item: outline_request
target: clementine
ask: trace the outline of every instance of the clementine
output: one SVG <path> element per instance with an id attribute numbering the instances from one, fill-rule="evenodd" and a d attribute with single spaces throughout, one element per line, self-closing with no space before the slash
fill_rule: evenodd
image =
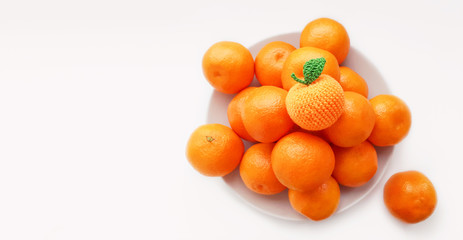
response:
<path id="1" fill-rule="evenodd" d="M 280 41 L 275 41 L 269 43 L 262 48 L 257 55 L 255 61 L 255 72 L 257 80 L 259 81 L 261 85 L 267 85 L 274 86 L 282 88 L 281 75 L 283 65 L 290 53 L 295 50 L 295 47 L 288 43 Z"/>
<path id="2" fill-rule="evenodd" d="M 392 95 L 378 95 L 371 99 L 370 102 L 376 115 L 376 119 L 374 127 L 368 139 L 370 142 L 377 146 L 391 146 L 396 144 L 403 140 L 407 136 L 411 126 L 411 113 L 408 107 L 404 101 L 397 97 Z"/>
<path id="3" fill-rule="evenodd" d="M 323 49 L 332 53 L 336 58 L 338 63 L 341 64 L 345 59 L 348 54 L 350 47 L 350 39 L 344 26 L 338 22 L 332 19 L 326 18 L 319 18 L 308 23 L 303 30 L 300 37 L 300 47 L 315 47 Z"/>
<path id="4" fill-rule="evenodd" d="M 207 50 L 203 57 L 202 64 L 204 74 L 209 83 L 218 91 L 220 92 L 229 94 L 236 93 L 245 88 L 250 84 L 254 76 L 254 60 L 249 50 L 239 43 L 227 41 L 223 41 L 214 44 Z"/>
<path id="5" fill-rule="evenodd" d="M 245 101 L 249 95 L 249 93 L 256 87 L 248 87 L 239 92 L 231 101 L 228 106 L 227 111 L 228 120 L 231 127 L 240 137 L 248 141 L 253 142 L 257 141 L 251 137 L 245 128 L 242 119 L 242 114 L 244 106 Z"/>
<path id="6" fill-rule="evenodd" d="M 354 147 L 345 148 L 334 146 L 332 146 L 335 156 L 335 167 L 332 174 L 339 184 L 349 187 L 358 187 L 368 182 L 375 174 L 378 167 L 377 154 L 375 148 L 367 141 L 365 141 Z"/>
<path id="7" fill-rule="evenodd" d="M 350 68 L 345 66 L 341 66 L 340 69 L 340 81 L 339 81 L 344 91 L 351 91 L 356 92 L 362 95 L 366 98 L 368 98 L 368 93 L 369 91 L 368 86 L 365 80 L 357 73 Z"/>
<path id="8" fill-rule="evenodd" d="M 242 115 L 243 123 L 247 131 L 252 138 L 260 142 L 270 143 L 276 141 L 286 134 L 293 126 L 293 123 L 288 114 L 286 108 L 285 101 L 287 93 L 284 89 L 272 86 L 261 86 L 251 91 L 248 97 L 244 103 L 244 107 Z"/>
<path id="9" fill-rule="evenodd" d="M 428 218 L 433 213 L 437 203 L 437 195 L 434 187 L 431 181 L 423 174 L 417 171 L 407 171 L 403 172 L 400 172 L 393 175 L 389 178 L 384 187 L 384 203 L 391 214 L 395 217 L 407 223 L 418 223 Z"/>
<path id="10" fill-rule="evenodd" d="M 341 147 L 352 147 L 359 144 L 367 139 L 370 135 L 374 127 L 376 115 L 369 101 L 363 96 L 355 92 L 346 91 L 344 92 L 345 104 L 344 111 L 336 122 L 329 127 L 323 130 L 324 134 L 329 140 L 332 143 Z"/>
<path id="11" fill-rule="evenodd" d="M 299 191 L 295 190 L 289 189 L 288 194 L 289 200 L 291 205 L 293 209 L 310 219 L 315 221 L 319 221 L 327 218 L 331 216 L 336 210 L 339 204 L 340 200 L 340 189 L 338 184 L 334 178 L 330 177 L 316 188 L 312 190 L 304 192 Z"/>
<path id="12" fill-rule="evenodd" d="M 287 188 L 279 182 L 274 173 L 272 168 L 271 161 L 271 154 L 275 143 L 257 143 L 249 148 L 245 153 L 240 164 L 240 175 L 243 181 L 248 188 L 253 191 L 257 193 L 267 195 L 271 195 L 276 194 Z"/>
<path id="13" fill-rule="evenodd" d="M 303 132 L 294 132 L 283 137 L 277 142 L 272 152 L 271 159 L 274 172 L 278 180 L 284 185 L 290 189 L 301 191 L 309 191 L 318 187 L 330 177 L 334 168 L 335 160 L 334 154 L 329 144 L 320 138 Z"/>
<path id="14" fill-rule="evenodd" d="M 207 124 L 199 127 L 192 133 L 188 141 L 186 149 L 186 156 L 190 164 L 200 173 L 207 176 L 224 176 L 233 171 L 237 167 L 240 162 L 244 152 L 244 144 L 238 135 L 230 128 L 220 124 Z"/>

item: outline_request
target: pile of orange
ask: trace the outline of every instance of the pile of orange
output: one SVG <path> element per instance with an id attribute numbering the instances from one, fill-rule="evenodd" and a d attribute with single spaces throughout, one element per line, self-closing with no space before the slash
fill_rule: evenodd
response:
<path id="1" fill-rule="evenodd" d="M 406 137 L 411 126 L 411 113 L 405 102 L 396 96 L 384 94 L 369 98 L 367 81 L 349 67 L 340 66 L 349 53 L 350 41 L 346 29 L 336 20 L 321 18 L 308 23 L 300 35 L 300 47 L 296 48 L 288 43 L 278 41 L 269 43 L 263 47 L 254 59 L 248 49 L 236 42 L 220 42 L 211 46 L 204 55 L 202 64 L 205 77 L 215 90 L 228 94 L 236 94 L 230 103 L 227 110 L 230 127 L 219 124 L 206 124 L 196 129 L 189 138 L 186 150 L 187 159 L 196 170 L 205 176 L 225 176 L 238 168 L 242 180 L 247 187 L 257 194 L 272 195 L 288 189 L 289 201 L 294 210 L 315 221 L 328 218 L 336 211 L 341 197 L 340 185 L 351 188 L 362 186 L 373 178 L 378 168 L 376 148 L 396 145 Z M 408 223 L 414 223 L 424 220 L 433 213 L 437 200 L 435 189 L 427 177 L 415 170 L 394 174 L 384 186 L 384 203 L 392 215 Z M 262 86 L 248 87 L 255 76 Z M 255 143 L 245 151 L 243 140 Z"/>

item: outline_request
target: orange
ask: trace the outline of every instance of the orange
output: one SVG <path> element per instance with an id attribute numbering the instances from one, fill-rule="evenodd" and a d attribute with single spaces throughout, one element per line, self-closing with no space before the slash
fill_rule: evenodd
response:
<path id="1" fill-rule="evenodd" d="M 257 80 L 259 81 L 261 85 L 267 85 L 274 86 L 282 88 L 281 75 L 283 65 L 285 61 L 291 52 L 295 50 L 296 48 L 290 44 L 280 41 L 275 41 L 269 43 L 262 48 L 257 55 L 255 61 L 255 72 Z"/>
<path id="2" fill-rule="evenodd" d="M 362 95 L 366 98 L 368 98 L 368 87 L 366 81 L 357 73 L 348 67 L 342 66 L 340 68 L 340 81 L 339 81 L 344 91 L 351 91 L 356 92 Z"/>
<path id="3" fill-rule="evenodd" d="M 290 76 L 294 73 L 298 78 L 303 78 L 303 68 L 307 61 L 318 58 L 325 58 L 326 62 L 322 73 L 330 76 L 339 82 L 340 76 L 340 72 L 338 63 L 334 55 L 329 52 L 322 49 L 311 47 L 305 47 L 296 50 L 291 53 L 286 60 L 283 66 L 281 78 L 282 82 L 283 88 L 289 91 L 292 86 L 296 84 L 296 81 Z"/>
<path id="4" fill-rule="evenodd" d="M 404 101 L 397 97 L 392 95 L 379 95 L 369 100 L 376 115 L 375 125 L 368 140 L 376 146 L 391 146 L 397 144 L 407 136 L 411 126 L 411 113 Z"/>
<path id="5" fill-rule="evenodd" d="M 384 186 L 384 193 L 383 191 L 384 202 L 390 213 L 395 217 L 407 223 L 418 223 L 428 218 L 433 213 L 437 203 L 437 195 L 434 187 L 431 181 L 423 174 L 417 171 L 406 171 L 397 173 L 391 176 Z"/>
<path id="6" fill-rule="evenodd" d="M 192 133 L 187 143 L 186 152 L 186 156 L 190 164 L 200 173 L 207 176 L 224 176 L 233 171 L 237 167 L 240 162 L 244 152 L 244 144 L 238 135 L 230 128 L 220 124 L 207 124 L 199 127 Z"/>
<path id="7" fill-rule="evenodd" d="M 332 175 L 336 179 L 339 184 L 349 187 L 358 187 L 368 182 L 376 173 L 378 165 L 376 151 L 372 144 L 367 141 L 364 141 L 358 145 L 350 148 L 345 148 L 334 146 L 332 147 L 335 155 L 335 167 Z"/>
<path id="8" fill-rule="evenodd" d="M 256 140 L 252 138 L 246 130 L 243 123 L 242 118 L 242 114 L 244 106 L 245 101 L 249 95 L 249 93 L 256 87 L 248 87 L 239 92 L 231 101 L 228 106 L 227 113 L 229 123 L 232 129 L 242 138 L 248 141 L 252 142 L 256 142 Z"/>
<path id="9" fill-rule="evenodd" d="M 273 149 L 271 159 L 274 172 L 278 180 L 284 185 L 290 189 L 301 191 L 309 191 L 315 189 L 327 180 L 331 175 L 334 168 L 335 160 L 334 154 L 329 144 L 320 138 L 307 133 L 295 132 L 285 136 L 278 141 Z"/>
<path id="10" fill-rule="evenodd" d="M 252 82 L 254 75 L 254 61 L 250 51 L 239 43 L 227 41 L 223 41 L 214 44 L 207 50 L 203 57 L 202 63 L 203 73 L 208 81 L 217 91 L 229 94 L 236 93 L 245 88 Z"/>
<path id="11" fill-rule="evenodd" d="M 289 200 L 291 205 L 293 209 L 310 219 L 317 221 L 325 219 L 331 216 L 336 210 L 339 204 L 340 198 L 340 189 L 338 184 L 334 178 L 330 177 L 319 186 L 311 191 L 303 192 L 298 191 L 289 189 L 288 194 Z"/>
<path id="12" fill-rule="evenodd" d="M 303 30 L 300 37 L 300 47 L 315 47 L 323 49 L 332 53 L 336 58 L 339 64 L 343 62 L 348 54 L 350 47 L 350 40 L 346 30 L 343 25 L 336 21 L 332 19 L 326 18 L 319 18 L 307 24 Z"/>
<path id="13" fill-rule="evenodd" d="M 253 191 L 257 193 L 267 195 L 271 195 L 276 194 L 287 188 L 279 182 L 274 173 L 272 168 L 271 161 L 271 154 L 275 143 L 259 143 L 250 147 L 245 153 L 240 164 L 240 175 L 243 181 L 248 188 Z"/>
<path id="14" fill-rule="evenodd" d="M 352 147 L 359 144 L 367 139 L 374 128 L 376 115 L 369 101 L 363 96 L 355 92 L 346 91 L 348 92 L 344 92 L 345 104 L 344 111 L 336 122 L 328 128 L 324 130 L 324 135 L 328 138 L 331 143 L 341 147 Z"/>
<path id="15" fill-rule="evenodd" d="M 306 85 L 298 83 L 289 90 L 286 100 L 286 106 L 289 115 L 294 122 L 302 128 L 311 131 L 316 131 L 324 129 L 334 124 L 344 111 L 344 93 L 339 83 L 330 76 L 322 74 L 319 78 L 309 85 Z"/>
<path id="16" fill-rule="evenodd" d="M 243 123 L 247 131 L 251 137 L 260 142 L 270 143 L 276 141 L 286 134 L 293 126 L 293 123 L 288 114 L 286 109 L 285 100 L 288 92 L 283 89 L 272 86 L 261 86 L 251 91 L 244 104 L 244 107 L 242 115 Z"/>

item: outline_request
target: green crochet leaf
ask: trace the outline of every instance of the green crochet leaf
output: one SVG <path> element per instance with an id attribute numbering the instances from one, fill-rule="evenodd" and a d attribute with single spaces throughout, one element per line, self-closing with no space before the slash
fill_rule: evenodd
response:
<path id="1" fill-rule="evenodd" d="M 303 84 L 308 85 L 315 81 L 321 74 L 323 70 L 326 63 L 326 59 L 324 58 L 315 58 L 317 59 L 312 59 L 308 61 L 304 64 L 303 69 L 304 80 L 297 78 L 295 74 L 291 74 L 291 77 L 296 81 Z"/>

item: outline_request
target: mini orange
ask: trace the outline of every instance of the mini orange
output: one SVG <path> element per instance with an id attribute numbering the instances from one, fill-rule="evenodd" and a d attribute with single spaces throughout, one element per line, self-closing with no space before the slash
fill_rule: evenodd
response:
<path id="1" fill-rule="evenodd" d="M 368 98 L 368 93 L 369 91 L 368 86 L 366 82 L 360 75 L 350 68 L 345 66 L 341 66 L 340 69 L 340 81 L 339 81 L 344 91 L 351 91 L 356 92 L 362 95 L 366 98 Z"/>
<path id="2" fill-rule="evenodd" d="M 343 62 L 348 54 L 350 47 L 350 39 L 346 30 L 343 25 L 336 21 L 332 19 L 328 18 L 319 18 L 308 23 L 303 30 L 300 37 L 300 47 L 315 47 L 323 49 L 332 53 L 336 58 L 339 64 Z"/>
<path id="3" fill-rule="evenodd" d="M 234 170 L 239 164 L 244 152 L 244 145 L 240 137 L 230 128 L 220 124 L 207 124 L 199 127 L 192 133 L 187 143 L 186 152 L 186 156 L 190 164 L 200 173 L 207 176 L 225 176 Z"/>
<path id="4" fill-rule="evenodd" d="M 290 53 L 296 49 L 295 47 L 288 43 L 280 41 L 275 41 L 269 43 L 262 48 L 257 55 L 255 61 L 255 72 L 257 80 L 259 81 L 261 85 L 267 85 L 274 86 L 282 88 L 281 75 L 283 65 Z"/>
<path id="5" fill-rule="evenodd" d="M 370 102 L 376 115 L 376 121 L 372 132 L 368 139 L 370 142 L 377 146 L 391 146 L 396 144 L 403 140 L 407 136 L 411 126 L 411 114 L 410 110 L 404 101 L 397 97 L 392 95 L 378 95 L 371 99 Z"/>
<path id="6" fill-rule="evenodd" d="M 257 141 L 251 137 L 245 128 L 242 119 L 242 114 L 244 106 L 245 101 L 249 95 L 249 93 L 256 87 L 248 87 L 239 92 L 231 101 L 228 106 L 227 111 L 228 120 L 231 127 L 240 137 L 248 141 L 253 142 Z"/>
<path id="7" fill-rule="evenodd" d="M 290 131 L 294 124 L 287 112 L 285 102 L 287 91 L 278 87 L 270 86 L 261 86 L 251 91 L 248 97 L 244 103 L 244 107 L 242 115 L 243 123 L 247 131 L 251 137 L 259 142 L 269 143 L 276 141 Z"/>
<path id="8" fill-rule="evenodd" d="M 336 122 L 329 127 L 323 130 L 324 134 L 331 143 L 341 147 L 353 147 L 368 139 L 374 127 L 376 115 L 369 101 L 363 96 L 355 92 L 346 91 L 344 92 L 345 104 L 344 111 Z"/>
<path id="9" fill-rule="evenodd" d="M 254 60 L 249 50 L 239 43 L 227 41 L 223 41 L 214 44 L 207 50 L 203 57 L 202 63 L 203 73 L 207 80 L 217 91 L 228 94 L 237 93 L 248 86 L 252 81 L 254 77 Z"/>
<path id="10" fill-rule="evenodd" d="M 369 181 L 375 174 L 378 167 L 377 154 L 375 149 L 372 144 L 367 141 L 365 141 L 354 147 L 345 148 L 334 146 L 332 146 L 335 156 L 335 167 L 333 172 L 333 176 L 339 184 L 349 187 L 358 187 L 363 185 Z"/>
<path id="11" fill-rule="evenodd" d="M 276 194 L 286 189 L 286 187 L 279 182 L 274 173 L 272 168 L 271 161 L 271 154 L 275 143 L 257 143 L 249 148 L 245 153 L 240 164 L 240 175 L 243 181 L 248 188 L 253 191 L 257 193 L 267 195 L 271 195 Z"/>
<path id="12" fill-rule="evenodd" d="M 437 196 L 436 191 L 431 181 L 423 174 L 417 171 L 407 171 L 403 172 L 400 172 L 393 175 L 389 178 L 384 187 L 383 198 L 384 196 L 384 202 L 390 213 L 395 217 L 407 223 L 418 223 L 428 218 L 433 213 L 437 203 Z"/>
<path id="13" fill-rule="evenodd" d="M 289 188 L 288 194 L 289 200 L 292 207 L 295 210 L 311 220 L 318 221 L 325 219 L 329 217 L 337 210 L 340 200 L 340 189 L 338 184 L 334 178 L 330 177 L 316 188 L 310 191 L 302 192 L 290 189 Z"/>
<path id="14" fill-rule="evenodd" d="M 278 180 L 284 185 L 290 189 L 301 191 L 309 191 L 315 189 L 327 180 L 331 175 L 334 168 L 335 162 L 334 154 L 329 144 L 322 139 L 313 135 L 301 132 L 295 132 L 285 136 L 278 141 L 273 149 L 271 159 L 274 172 Z"/>

